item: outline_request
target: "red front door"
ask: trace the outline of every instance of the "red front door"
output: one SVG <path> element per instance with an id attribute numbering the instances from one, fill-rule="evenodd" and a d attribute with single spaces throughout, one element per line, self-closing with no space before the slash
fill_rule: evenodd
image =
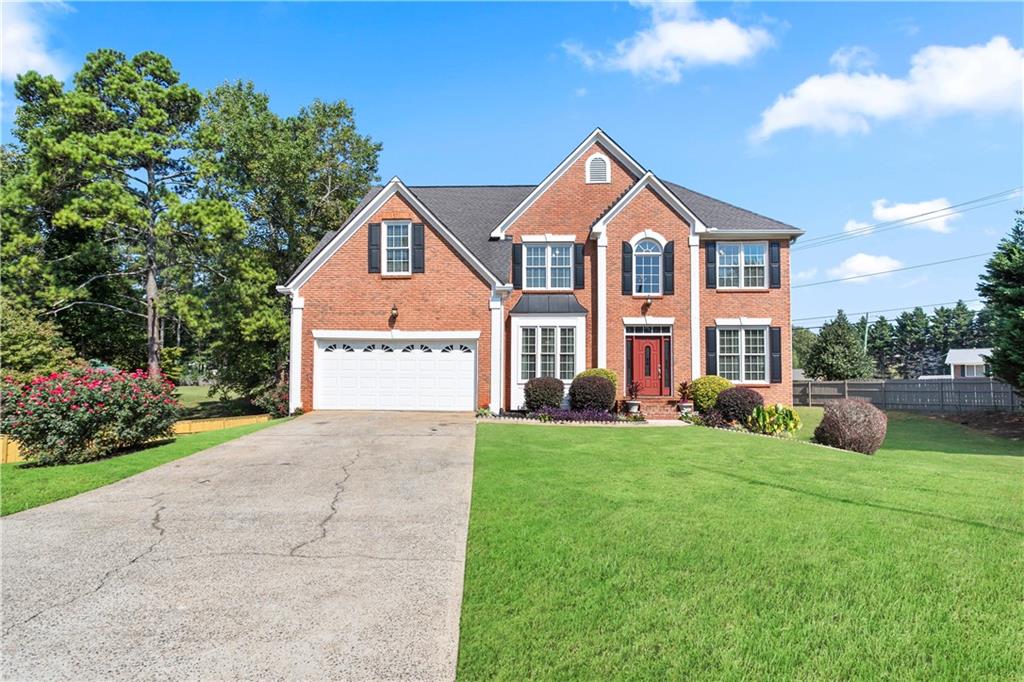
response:
<path id="1" fill-rule="evenodd" d="M 662 338 L 634 337 L 633 342 L 632 365 L 632 377 L 639 385 L 639 394 L 648 396 L 661 395 L 663 382 L 662 375 Z"/>

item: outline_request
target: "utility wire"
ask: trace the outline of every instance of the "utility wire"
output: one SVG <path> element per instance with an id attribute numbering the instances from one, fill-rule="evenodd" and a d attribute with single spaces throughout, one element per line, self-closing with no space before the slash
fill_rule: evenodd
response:
<path id="1" fill-rule="evenodd" d="M 959 300 L 939 303 L 913 305 L 900 308 L 881 309 L 857 312 L 847 313 L 848 316 L 859 316 L 887 312 L 896 312 L 908 310 L 912 310 L 919 307 L 924 308 L 930 308 L 956 304 L 962 302 L 966 304 L 980 301 L 980 299 L 957 299 Z M 835 313 L 826 315 L 797 318 L 793 318 L 791 322 L 821 319 L 828 319 L 834 317 Z"/>
<path id="2" fill-rule="evenodd" d="M 951 217 L 971 210 L 975 210 L 1000 203 L 1016 197 L 1024 188 L 1017 187 L 948 206 L 899 219 L 862 226 L 850 231 L 842 231 L 806 239 L 800 244 L 793 247 L 793 251 L 807 249 L 874 233 L 886 231 L 941 218 Z"/>
<path id="3" fill-rule="evenodd" d="M 792 286 L 792 289 L 803 288 L 833 283 L 853 280 L 885 274 L 904 271 L 976 258 L 983 257 L 991 255 L 991 251 L 977 254 L 916 265 L 869 273 L 847 277 L 821 281 Z"/>

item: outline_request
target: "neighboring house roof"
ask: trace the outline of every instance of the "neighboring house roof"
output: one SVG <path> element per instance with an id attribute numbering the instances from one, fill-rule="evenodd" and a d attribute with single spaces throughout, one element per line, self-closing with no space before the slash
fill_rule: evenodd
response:
<path id="1" fill-rule="evenodd" d="M 514 315 L 531 314 L 547 314 L 558 315 L 563 314 L 586 313 L 586 309 L 579 303 L 574 294 L 524 294 L 509 313 Z"/>
<path id="2" fill-rule="evenodd" d="M 969 349 L 950 349 L 947 354 L 944 364 L 951 365 L 982 365 L 987 363 L 986 356 L 990 356 L 993 350 L 992 348 L 973 348 Z"/>
<path id="3" fill-rule="evenodd" d="M 806 380 L 807 378 L 803 369 L 801 368 L 794 368 L 792 371 L 792 378 L 794 381 L 801 380 Z"/>
<path id="4" fill-rule="evenodd" d="M 487 269 L 506 284 L 511 263 L 511 241 L 491 238 L 493 233 L 512 211 L 517 210 L 535 189 L 535 185 L 407 186 L 409 190 L 424 204 Z M 781 235 L 796 236 L 804 233 L 798 228 L 704 195 L 674 183 L 661 181 L 651 174 L 651 183 L 664 185 L 710 232 L 764 233 L 777 232 Z M 383 188 L 375 185 L 367 193 L 339 229 L 327 233 L 289 278 L 289 282 L 323 251 L 380 192 Z"/>

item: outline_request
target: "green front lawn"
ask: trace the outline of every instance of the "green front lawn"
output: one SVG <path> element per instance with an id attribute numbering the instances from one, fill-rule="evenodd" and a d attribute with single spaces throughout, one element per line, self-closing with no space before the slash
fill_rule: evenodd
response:
<path id="1" fill-rule="evenodd" d="M 461 679 L 848 679 L 898 678 L 1022 679 L 1024 668 L 1024 445 L 925 417 L 891 414 L 887 445 L 873 457 L 835 451 L 807 444 L 698 428 L 600 428 L 481 424 L 478 430 L 458 669 Z M 803 410 L 806 423 L 817 419 L 817 410 Z M 809 439 L 814 423 L 808 423 L 800 437 Z"/>
<path id="2" fill-rule="evenodd" d="M 42 467 L 12 463 L 0 465 L 0 516 L 6 515 L 69 497 L 106 485 L 149 469 L 259 430 L 278 422 L 264 422 L 255 424 L 177 437 L 172 442 L 109 458 L 80 464 Z"/>
<path id="3" fill-rule="evenodd" d="M 181 419 L 221 418 L 256 414 L 260 414 L 264 411 L 251 403 L 248 399 L 236 396 L 224 399 L 212 398 L 209 393 L 209 386 L 177 386 L 175 393 L 182 405 Z"/>

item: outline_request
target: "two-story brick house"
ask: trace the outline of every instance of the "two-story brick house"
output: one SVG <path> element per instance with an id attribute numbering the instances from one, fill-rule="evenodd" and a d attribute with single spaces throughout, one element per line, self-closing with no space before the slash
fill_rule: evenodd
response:
<path id="1" fill-rule="evenodd" d="M 598 128 L 577 146 L 538 186 L 407 186 L 398 178 L 371 190 L 339 229 L 328 234 L 279 291 L 291 296 L 290 399 L 291 408 L 466 410 L 488 405 L 492 410 L 521 408 L 525 381 L 534 376 L 556 376 L 567 383 L 585 367 L 606 367 L 618 374 L 620 395 L 633 380 L 639 384 L 641 398 L 653 411 L 670 403 L 680 382 L 713 373 L 763 392 L 767 400 L 788 403 L 791 395 L 789 246 L 803 231 L 657 178 Z"/>

